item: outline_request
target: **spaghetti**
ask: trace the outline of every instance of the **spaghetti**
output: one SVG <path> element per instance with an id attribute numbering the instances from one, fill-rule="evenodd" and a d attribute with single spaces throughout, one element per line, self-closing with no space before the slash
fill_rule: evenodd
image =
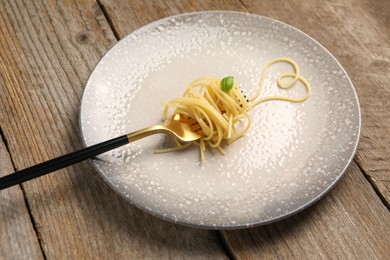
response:
<path id="1" fill-rule="evenodd" d="M 241 137 L 248 131 L 251 125 L 251 119 L 248 112 L 261 103 L 273 100 L 277 100 L 293 102 L 303 102 L 311 95 L 311 87 L 305 78 L 300 75 L 298 66 L 295 61 L 289 58 L 277 58 L 267 63 L 264 69 L 257 91 L 253 97 L 247 98 L 232 77 L 228 77 L 223 79 L 207 77 L 198 78 L 188 85 L 186 90 L 182 97 L 176 98 L 166 103 L 163 117 L 165 121 L 168 118 L 172 109 L 174 114 L 180 113 L 196 119 L 200 126 L 205 136 L 198 141 L 192 142 L 200 147 L 200 151 L 201 159 L 204 160 L 204 152 L 207 147 L 215 148 L 223 154 L 225 153 L 221 145 L 224 141 L 229 144 Z M 265 78 L 271 66 L 280 62 L 284 62 L 289 64 L 293 67 L 294 72 L 288 73 L 284 73 L 278 76 L 277 81 L 278 87 L 286 89 L 292 87 L 299 81 L 306 87 L 306 95 L 299 98 L 276 96 L 272 96 L 259 98 L 261 92 L 264 84 Z M 170 152 L 188 147 L 191 143 L 182 144 L 177 141 L 177 147 L 159 150 L 156 153 Z M 247 123 L 243 126 L 237 123 L 243 120 Z"/>

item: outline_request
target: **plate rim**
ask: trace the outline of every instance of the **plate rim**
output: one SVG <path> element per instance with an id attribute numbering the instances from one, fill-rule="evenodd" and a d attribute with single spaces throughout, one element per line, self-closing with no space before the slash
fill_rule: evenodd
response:
<path id="1" fill-rule="evenodd" d="M 80 101 L 80 105 L 78 117 L 79 123 L 79 135 L 81 138 L 83 147 L 87 147 L 82 124 L 82 116 L 83 106 L 87 88 L 98 65 L 122 42 L 133 34 L 145 31 L 164 21 L 184 16 L 211 14 L 227 14 L 232 13 L 245 16 L 263 19 L 282 25 L 306 37 L 327 53 L 339 67 L 344 74 L 352 90 L 357 106 L 357 110 L 358 126 L 355 143 L 352 152 L 343 169 L 331 183 L 319 194 L 308 202 L 283 215 L 264 221 L 259 221 L 251 223 L 227 225 L 208 225 L 196 224 L 166 217 L 136 203 L 117 190 L 117 188 L 105 175 L 95 162 L 101 159 L 92 159 L 92 164 L 106 184 L 116 193 L 120 195 L 124 200 L 133 206 L 153 216 L 167 221 L 172 223 L 195 228 L 213 230 L 226 230 L 243 229 L 265 225 L 286 219 L 308 208 L 316 203 L 328 193 L 344 175 L 351 164 L 357 152 L 360 141 L 361 129 L 362 121 L 360 104 L 356 89 L 346 70 L 331 52 L 315 39 L 306 33 L 295 27 L 284 22 L 258 14 L 247 12 L 220 10 L 213 11 L 203 11 L 187 12 L 165 17 L 144 25 L 131 32 L 115 43 L 99 60 L 92 69 L 84 86 L 83 92 Z"/>

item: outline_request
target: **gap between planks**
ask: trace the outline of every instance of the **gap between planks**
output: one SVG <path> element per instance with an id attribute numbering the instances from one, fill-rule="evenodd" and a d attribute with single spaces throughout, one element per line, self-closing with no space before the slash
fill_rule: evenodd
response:
<path id="1" fill-rule="evenodd" d="M 215 230 L 216 236 L 220 242 L 220 248 L 226 255 L 229 259 L 233 260 L 237 259 L 234 255 L 234 254 L 232 250 L 229 246 L 222 232 L 224 231 L 222 230 Z"/>
<path id="2" fill-rule="evenodd" d="M 247 12 L 249 13 L 249 11 L 245 4 L 242 0 L 238 0 L 238 1 L 246 11 Z"/>
<path id="3" fill-rule="evenodd" d="M 371 186 L 376 194 L 380 199 L 384 206 L 390 211 L 390 204 L 383 195 L 375 184 L 375 182 L 371 180 L 371 177 L 366 173 L 362 167 L 354 157 L 353 161 L 355 162 L 359 169 L 362 174 Z"/>
<path id="4" fill-rule="evenodd" d="M 39 247 L 41 251 L 44 260 L 48 259 L 47 258 L 43 249 L 42 240 L 35 220 L 31 210 L 30 206 L 26 197 L 26 193 L 22 185 L 20 184 L 18 185 L 22 192 L 24 201 L 26 206 L 29 217 L 38 241 Z M 0 125 L 0 139 L 2 139 L 7 152 L 9 155 L 12 166 L 14 171 L 16 171 L 16 169 L 14 161 L 10 152 L 8 141 Z"/>
<path id="5" fill-rule="evenodd" d="M 114 35 L 118 42 L 121 39 L 117 30 L 116 30 L 112 20 L 107 11 L 105 6 L 101 3 L 101 0 L 96 0 L 96 2 L 101 10 L 108 24 Z"/>
<path id="6" fill-rule="evenodd" d="M 24 201 L 26 205 L 27 209 L 31 222 L 33 226 L 34 231 L 37 237 L 38 242 L 43 258 L 44 259 L 46 260 L 47 258 L 44 250 L 43 249 L 43 241 L 41 235 L 39 231 L 34 217 L 31 210 L 30 206 L 26 197 L 26 192 L 22 185 L 19 184 L 20 187 L 23 194 Z M 7 149 L 8 151 L 8 147 L 6 147 Z M 11 160 L 12 162 L 12 157 Z"/>

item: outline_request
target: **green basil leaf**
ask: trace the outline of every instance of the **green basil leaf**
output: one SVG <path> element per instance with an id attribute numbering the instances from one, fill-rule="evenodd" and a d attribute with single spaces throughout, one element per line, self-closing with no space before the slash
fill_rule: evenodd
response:
<path id="1" fill-rule="evenodd" d="M 232 76 L 228 76 L 230 77 L 226 77 L 221 80 L 221 84 L 222 92 L 223 90 L 226 94 L 227 93 L 233 88 L 234 82 L 234 77 Z"/>

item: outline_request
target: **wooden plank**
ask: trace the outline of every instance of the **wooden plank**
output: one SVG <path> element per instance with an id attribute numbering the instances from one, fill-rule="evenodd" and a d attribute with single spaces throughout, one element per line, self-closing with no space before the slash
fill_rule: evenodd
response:
<path id="1" fill-rule="evenodd" d="M 390 248 L 390 214 L 381 202 L 370 185 L 366 180 L 354 162 L 345 175 L 332 191 L 317 203 L 306 210 L 288 219 L 270 225 L 245 230 L 227 231 L 221 232 L 233 256 L 238 259 L 252 259 L 256 258 L 279 259 L 387 259 Z"/>
<path id="2" fill-rule="evenodd" d="M 236 0 L 194 1 L 188 0 L 182 1 L 178 0 L 172 1 L 154 1 L 150 4 L 145 4 L 145 1 L 139 0 L 128 1 L 124 0 L 118 0 L 114 1 L 108 0 L 99 0 L 103 9 L 109 18 L 111 26 L 118 36 L 122 38 L 137 29 L 149 23 L 162 18 L 182 13 L 209 10 L 220 10 L 245 11 L 245 9 L 240 2 Z"/>
<path id="3" fill-rule="evenodd" d="M 0 124 L 7 139 L 12 157 L 17 169 L 24 168 L 42 161 L 74 150 L 82 146 L 78 132 L 78 111 L 84 85 L 92 69 L 102 56 L 116 41 L 114 36 L 98 4 L 94 0 L 76 1 L 12 1 L 0 0 L 0 73 L 2 82 L 0 84 Z M 126 202 L 112 191 L 100 178 L 88 161 L 58 172 L 23 184 L 44 252 L 47 258 L 83 259 L 88 258 L 116 259 L 209 257 L 218 259 L 226 257 L 219 244 L 215 232 L 184 227 L 165 222 L 142 212 Z M 20 198 L 10 195 L 10 200 L 16 203 Z M 13 252 L 11 258 L 18 258 L 18 252 Z M 6 223 L 2 218 L 1 227 Z"/>
<path id="4" fill-rule="evenodd" d="M 353 0 L 349 1 L 325 1 L 320 4 L 314 1 L 303 2 L 298 0 L 290 1 L 274 0 L 258 1 L 242 0 L 243 4 L 247 7 L 248 11 L 277 19 L 292 25 L 313 37 L 326 47 L 341 63 L 349 75 L 357 90 L 362 112 L 362 130 L 360 143 L 356 158 L 357 162 L 380 195 L 386 205 L 390 208 L 390 137 L 389 131 L 390 121 L 390 89 L 388 85 L 390 78 L 390 1 Z"/>
<path id="5" fill-rule="evenodd" d="M 0 259 L 43 259 L 42 252 L 38 242 L 37 235 L 34 230 L 23 195 L 21 188 L 18 185 L 9 189 L 0 191 L 0 218 L 1 222 L 0 227 Z M 13 166 L 5 144 L 0 136 L 0 176 L 1 176 L 14 171 Z"/>

